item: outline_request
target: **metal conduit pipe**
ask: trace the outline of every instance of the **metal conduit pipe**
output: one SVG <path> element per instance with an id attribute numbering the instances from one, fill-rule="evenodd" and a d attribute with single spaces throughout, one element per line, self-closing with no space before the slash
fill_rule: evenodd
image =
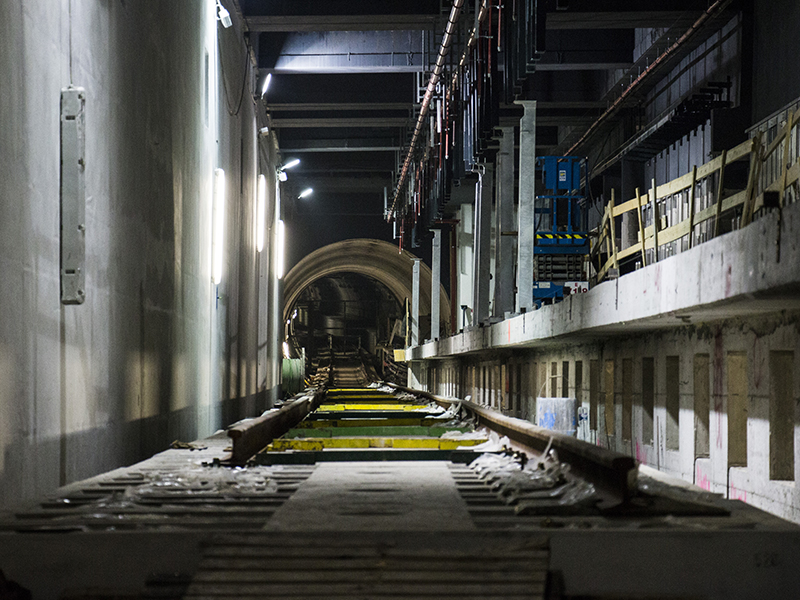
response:
<path id="1" fill-rule="evenodd" d="M 597 129 L 601 124 L 620 109 L 625 99 L 647 78 L 658 69 L 684 44 L 697 33 L 704 23 L 712 17 L 721 12 L 730 4 L 733 0 L 716 0 L 675 43 L 666 50 L 638 76 L 608 108 L 605 112 L 598 117 L 581 137 L 564 155 L 568 156 L 573 155 L 578 147 L 586 141 Z"/>
<path id="2" fill-rule="evenodd" d="M 451 89 L 455 89 L 458 83 L 458 77 L 460 73 L 460 68 L 464 67 L 465 64 L 471 50 L 477 41 L 479 33 L 479 29 L 482 23 L 489 11 L 489 4 L 488 0 L 483 0 L 476 19 L 476 23 L 459 62 L 459 67 L 453 75 L 451 83 Z"/>
<path id="3" fill-rule="evenodd" d="M 421 106 L 414 133 L 411 140 L 407 156 L 403 165 L 393 199 L 391 208 L 386 217 L 388 223 L 394 214 L 398 198 L 403 187 L 418 139 L 424 125 L 431 99 L 442 72 L 460 14 L 464 0 L 454 0 L 439 50 L 434 69 L 429 81 Z"/>

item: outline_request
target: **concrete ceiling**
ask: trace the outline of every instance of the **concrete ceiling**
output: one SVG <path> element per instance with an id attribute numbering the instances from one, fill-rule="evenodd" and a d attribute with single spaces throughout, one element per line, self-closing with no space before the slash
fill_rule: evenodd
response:
<path id="1" fill-rule="evenodd" d="M 337 194 L 380 214 L 385 189 L 393 190 L 398 163 L 402 161 L 416 120 L 420 99 L 452 4 L 446 0 L 269 0 L 238 0 L 238 8 L 245 18 L 258 63 L 259 81 L 272 73 L 272 82 L 264 100 L 284 158 L 301 158 L 302 164 L 292 171 L 291 181 L 299 190 L 307 186 Z M 667 3 L 616 0 L 600 3 L 589 0 L 547 0 L 538 4 L 544 7 L 546 30 L 546 50 L 520 92 L 520 98 L 539 100 L 537 139 L 543 153 L 561 149 L 583 135 L 608 104 L 609 80 L 641 67 L 634 59 L 634 28 L 651 27 L 666 41 L 689 27 L 709 4 L 704 0 L 678 0 Z M 503 123 L 518 123 L 520 106 L 500 105 Z M 471 23 L 474 1 L 466 1 L 463 15 L 464 27 Z"/>

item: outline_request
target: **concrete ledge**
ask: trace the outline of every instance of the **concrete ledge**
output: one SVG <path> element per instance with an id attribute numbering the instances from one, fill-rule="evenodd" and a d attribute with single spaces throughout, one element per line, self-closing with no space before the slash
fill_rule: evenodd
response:
<path id="1" fill-rule="evenodd" d="M 780 255 L 778 260 L 778 212 L 774 211 L 743 229 L 727 234 L 612 281 L 602 283 L 585 294 L 567 297 L 563 302 L 443 339 L 406 349 L 406 360 L 434 359 L 493 349 L 540 346 L 561 341 L 567 337 L 572 341 L 610 335 L 619 335 L 721 320 L 734 317 L 800 309 L 800 202 L 784 208 L 781 220 Z"/>

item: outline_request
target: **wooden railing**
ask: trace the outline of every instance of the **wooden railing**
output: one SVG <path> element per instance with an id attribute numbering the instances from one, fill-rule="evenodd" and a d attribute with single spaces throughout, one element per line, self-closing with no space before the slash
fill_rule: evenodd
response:
<path id="1" fill-rule="evenodd" d="M 762 132 L 731 149 L 680 177 L 660 186 L 652 179 L 650 189 L 643 193 L 637 188 L 635 197 L 619 204 L 615 204 L 615 190 L 611 190 L 611 202 L 606 206 L 600 226 L 592 245 L 591 257 L 596 270 L 596 281 L 600 282 L 607 278 L 611 269 L 619 269 L 620 261 L 637 254 L 643 267 L 725 233 L 722 218 L 731 215 L 731 229 L 748 225 L 764 209 L 780 208 L 798 198 L 797 182 L 800 177 L 798 126 L 800 115 L 799 111 L 788 114 L 786 122 L 771 143 L 764 145 Z M 633 212 L 638 225 L 638 241 L 623 249 L 618 248 L 615 218 Z M 734 163 L 750 159 L 747 183 L 745 189 L 729 189 L 724 186 L 726 168 Z"/>

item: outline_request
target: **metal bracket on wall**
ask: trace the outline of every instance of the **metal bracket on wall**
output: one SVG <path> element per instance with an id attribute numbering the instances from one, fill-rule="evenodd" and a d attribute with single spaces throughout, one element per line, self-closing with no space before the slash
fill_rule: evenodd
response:
<path id="1" fill-rule="evenodd" d="M 61 168 L 60 175 L 60 264 L 61 298 L 62 304 L 82 304 L 85 300 L 85 124 L 84 116 L 85 94 L 84 88 L 70 87 L 61 90 L 60 131 Z"/>

